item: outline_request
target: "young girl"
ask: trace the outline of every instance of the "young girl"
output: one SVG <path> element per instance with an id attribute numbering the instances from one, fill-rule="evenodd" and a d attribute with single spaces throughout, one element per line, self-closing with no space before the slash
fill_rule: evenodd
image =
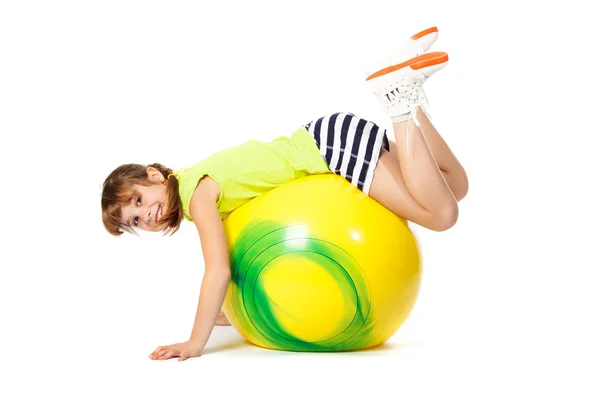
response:
<path id="1" fill-rule="evenodd" d="M 386 130 L 351 113 L 336 113 L 319 118 L 303 126 L 291 135 L 268 142 L 251 141 L 220 152 L 189 168 L 182 168 L 177 172 L 159 164 L 144 165 L 129 164 L 118 167 L 105 180 L 101 199 L 103 223 L 110 233 L 119 236 L 125 231 L 134 232 L 136 228 L 152 231 L 176 232 L 184 218 L 195 223 L 200 237 L 205 268 L 195 320 L 189 340 L 182 343 L 158 347 L 149 358 L 162 360 L 177 356 L 181 360 L 201 355 L 215 324 L 229 324 L 221 311 L 230 279 L 229 254 L 222 221 L 230 212 L 255 197 L 291 180 L 312 174 L 333 173 L 341 175 L 365 193 L 399 216 L 434 231 L 443 231 L 453 227 L 458 217 L 457 203 L 467 194 L 467 177 L 463 168 L 422 109 L 425 104 L 424 82 L 448 63 L 448 54 L 441 52 L 427 52 L 439 34 L 435 26 L 418 33 L 405 41 L 377 66 L 376 72 L 367 77 L 368 84 L 392 120 L 395 143 L 387 139 Z"/>

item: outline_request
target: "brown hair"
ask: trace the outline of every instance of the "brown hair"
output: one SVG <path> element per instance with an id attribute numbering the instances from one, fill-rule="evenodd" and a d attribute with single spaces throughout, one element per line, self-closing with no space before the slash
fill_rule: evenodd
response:
<path id="1" fill-rule="evenodd" d="M 146 166 L 139 164 L 127 164 L 120 166 L 110 173 L 103 185 L 101 200 L 102 216 L 103 223 L 108 232 L 116 236 L 122 235 L 124 231 L 134 233 L 134 229 L 121 222 L 121 206 L 129 202 L 136 193 L 133 188 L 134 185 L 150 186 L 154 183 L 148 179 L 147 167 L 155 167 L 167 180 L 167 211 L 161 219 L 160 224 L 165 226 L 163 233 L 173 234 L 178 230 L 183 219 L 183 215 L 177 178 L 171 174 L 172 170 L 158 163 L 154 163 Z"/>

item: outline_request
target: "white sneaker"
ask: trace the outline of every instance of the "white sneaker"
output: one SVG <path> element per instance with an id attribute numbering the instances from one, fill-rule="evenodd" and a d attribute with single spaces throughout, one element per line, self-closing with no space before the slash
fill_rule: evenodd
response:
<path id="1" fill-rule="evenodd" d="M 444 52 L 430 52 L 411 58 L 406 61 L 380 70 L 367 77 L 367 83 L 375 95 L 380 101 L 393 123 L 401 122 L 413 118 L 417 124 L 416 113 L 418 107 L 426 105 L 427 99 L 422 85 L 436 72 L 446 66 L 448 59 L 448 54 Z"/>
<path id="2" fill-rule="evenodd" d="M 438 37 L 438 27 L 432 27 L 421 31 L 408 38 L 403 40 L 385 56 L 375 62 L 371 67 L 367 69 L 366 76 L 369 76 L 375 72 L 390 66 L 399 64 L 407 60 L 420 55 L 428 51 Z"/>

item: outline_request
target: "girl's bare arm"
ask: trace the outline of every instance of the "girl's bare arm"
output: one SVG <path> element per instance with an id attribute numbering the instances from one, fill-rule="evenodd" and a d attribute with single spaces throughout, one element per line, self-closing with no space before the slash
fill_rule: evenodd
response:
<path id="1" fill-rule="evenodd" d="M 205 271 L 201 287 L 197 311 L 190 340 L 203 349 L 209 338 L 222 307 L 230 279 L 229 253 L 224 228 L 216 203 L 220 193 L 220 189 L 217 183 L 209 177 L 204 177 L 199 183 L 192 197 L 190 204 L 190 214 L 198 230 L 205 264 Z"/>

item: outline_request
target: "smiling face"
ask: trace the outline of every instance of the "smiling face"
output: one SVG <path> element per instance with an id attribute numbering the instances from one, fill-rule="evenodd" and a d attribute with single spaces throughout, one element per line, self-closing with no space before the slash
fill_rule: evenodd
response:
<path id="1" fill-rule="evenodd" d="M 161 182 L 157 182 L 150 186 L 135 185 L 132 188 L 133 194 L 129 201 L 121 207 L 121 222 L 130 227 L 136 227 L 143 230 L 156 232 L 163 230 L 164 226 L 160 222 L 167 209 L 167 189 L 165 184 Z"/>
<path id="2" fill-rule="evenodd" d="M 173 170 L 157 162 L 147 166 L 133 163 L 120 165 L 108 175 L 103 184 L 101 197 L 102 221 L 105 228 L 111 235 L 119 236 L 126 232 L 136 234 L 136 228 L 148 231 L 161 231 L 167 234 L 173 234 L 178 230 L 184 217 L 181 204 L 178 180 Z"/>

